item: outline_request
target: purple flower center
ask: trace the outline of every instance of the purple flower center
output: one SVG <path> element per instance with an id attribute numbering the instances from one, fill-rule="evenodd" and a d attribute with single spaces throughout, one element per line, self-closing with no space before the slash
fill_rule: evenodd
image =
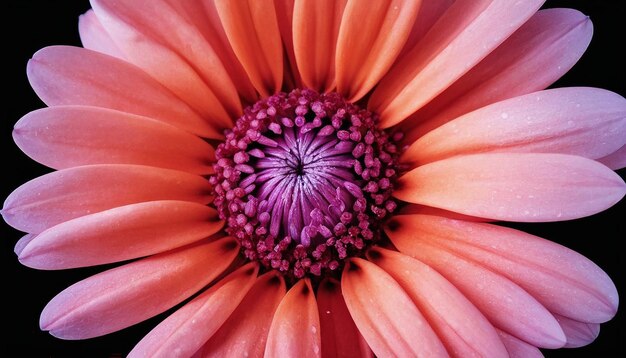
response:
<path id="1" fill-rule="evenodd" d="M 396 163 L 399 153 L 397 142 L 403 137 L 400 132 L 391 136 L 375 127 L 378 116 L 347 102 L 337 93 L 320 94 L 308 89 L 297 89 L 289 93 L 278 93 L 247 108 L 232 129 L 225 131 L 226 140 L 217 147 L 215 173 L 210 179 L 214 193 L 214 204 L 220 215 L 227 223 L 226 231 L 241 243 L 244 256 L 251 260 L 257 260 L 266 266 L 300 278 L 308 274 L 318 276 L 331 273 L 342 267 L 344 258 L 360 255 L 370 245 L 380 239 L 381 224 L 398 205 L 390 198 L 397 173 Z"/>

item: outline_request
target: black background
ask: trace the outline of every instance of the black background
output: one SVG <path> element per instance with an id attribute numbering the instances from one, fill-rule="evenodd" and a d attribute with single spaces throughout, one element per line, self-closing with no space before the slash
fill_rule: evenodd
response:
<path id="1" fill-rule="evenodd" d="M 1 85 L 3 89 L 0 123 L 0 143 L 2 147 L 2 165 L 0 201 L 21 184 L 50 170 L 25 157 L 14 144 L 11 137 L 12 125 L 25 113 L 43 106 L 29 86 L 25 71 L 27 60 L 40 48 L 56 44 L 80 45 L 77 27 L 78 16 L 90 8 L 87 1 L 29 0 L 3 1 L 2 22 L 3 37 Z M 75 356 L 99 357 L 124 356 L 164 315 L 158 316 L 141 324 L 107 336 L 83 341 L 67 341 L 59 340 L 38 329 L 39 313 L 52 297 L 69 285 L 96 272 L 101 272 L 102 268 L 59 271 L 37 271 L 20 265 L 13 252 L 13 246 L 22 234 L 0 222 L 2 233 L 0 253 L 2 266 L 2 323 L 4 334 L 0 335 L 2 356 L 70 357 Z M 626 96 L 625 57 L 623 53 L 625 43 L 626 0 L 562 0 L 548 0 L 544 7 L 573 7 L 590 16 L 594 24 L 594 37 L 588 50 L 579 63 L 553 86 L 591 86 L 605 88 Z M 626 199 L 607 211 L 589 218 L 560 223 L 516 225 L 526 231 L 558 242 L 583 254 L 595 262 L 611 276 L 622 296 L 626 295 L 624 264 L 625 254 L 618 246 L 626 237 Z M 599 338 L 589 346 L 572 350 L 544 351 L 545 357 L 626 357 L 626 316 L 622 307 L 616 317 L 602 326 Z M 620 170 L 622 177 L 626 177 L 626 171 Z"/>

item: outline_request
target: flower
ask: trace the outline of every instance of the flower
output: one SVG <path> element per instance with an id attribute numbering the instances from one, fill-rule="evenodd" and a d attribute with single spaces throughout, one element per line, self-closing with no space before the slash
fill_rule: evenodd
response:
<path id="1" fill-rule="evenodd" d="M 600 212 L 623 198 L 624 182 L 611 169 L 623 167 L 625 101 L 619 95 L 595 88 L 544 89 L 574 64 L 587 46 L 591 22 L 576 10 L 539 10 L 540 0 L 512 5 L 508 2 L 353 2 L 343 3 L 261 1 L 239 2 L 92 1 L 93 10 L 81 18 L 81 37 L 86 48 L 50 47 L 36 53 L 28 68 L 31 85 L 49 107 L 28 114 L 15 125 L 14 140 L 34 160 L 59 170 L 25 184 L 8 197 L 2 213 L 7 223 L 28 233 L 15 247 L 21 263 L 39 269 L 62 269 L 134 260 L 77 283 L 55 297 L 43 311 L 40 326 L 59 338 L 80 339 L 102 335 L 140 322 L 186 300 L 185 304 L 150 332 L 130 355 L 317 355 L 373 353 L 379 356 L 423 354 L 433 356 L 480 354 L 487 356 L 538 354 L 538 348 L 585 345 L 594 339 L 601 323 L 611 319 L 617 308 L 617 291 L 605 273 L 589 260 L 557 244 L 493 223 L 497 221 L 541 222 L 573 219 Z"/>

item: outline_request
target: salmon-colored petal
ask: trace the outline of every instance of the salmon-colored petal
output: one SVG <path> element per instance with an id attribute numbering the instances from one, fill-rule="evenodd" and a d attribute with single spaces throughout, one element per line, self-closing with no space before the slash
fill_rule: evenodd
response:
<path id="1" fill-rule="evenodd" d="M 398 282 L 413 301 L 440 339 L 450 354 L 459 357 L 507 357 L 507 352 L 494 328 L 491 324 L 469 300 L 441 275 L 428 266 L 417 260 L 397 252 L 384 249 L 377 248 L 369 251 L 367 255 L 370 260 L 384 270 Z"/>
<path id="2" fill-rule="evenodd" d="M 365 342 L 354 323 L 346 306 L 341 290 L 340 284 L 337 280 L 331 279 L 326 279 L 320 283 L 317 293 L 317 301 L 320 320 L 322 357 L 371 357 L 371 351 Z"/>
<path id="3" fill-rule="evenodd" d="M 626 193 L 626 184 L 617 174 L 598 162 L 577 156 L 558 154 L 530 153 L 490 153 L 459 156 L 427 164 L 412 170 L 400 178 L 393 196 L 405 201 L 450 210 L 467 215 L 507 221 L 534 222 L 559 221 L 583 217 L 605 210 L 619 201 Z"/>
<path id="4" fill-rule="evenodd" d="M 464 115 L 441 126 L 418 139 L 403 154 L 402 161 L 423 164 L 453 156 L 485 152 L 517 152 L 558 153 L 578 155 L 593 159 L 600 158 L 614 152 L 626 143 L 626 99 L 615 93 L 600 88 L 562 88 L 536 92 L 495 103 Z"/>
<path id="5" fill-rule="evenodd" d="M 602 163 L 610 168 L 614 170 L 618 170 L 626 167 L 626 144 L 614 152 L 604 157 L 598 159 L 598 161 Z"/>
<path id="6" fill-rule="evenodd" d="M 594 341 L 598 336 L 600 332 L 600 324 L 583 322 L 578 321 L 559 315 L 555 315 L 555 317 L 561 326 L 567 338 L 567 342 L 564 347 L 567 348 L 576 348 L 588 345 Z"/>
<path id="7" fill-rule="evenodd" d="M 422 1 L 417 17 L 410 32 L 409 36 L 396 62 L 402 60 L 403 56 L 410 52 L 413 48 L 424 36 L 454 2 L 454 0 L 441 0 L 437 1 Z"/>
<path id="8" fill-rule="evenodd" d="M 238 243 L 232 238 L 225 238 L 214 242 L 198 244 L 157 255 L 105 271 L 74 284 L 54 297 L 43 310 L 40 320 L 40 328 L 50 332 L 53 336 L 64 339 L 84 339 L 104 335 L 130 326 L 162 312 L 179 303 L 204 287 L 228 267 L 239 251 Z"/>
<path id="9" fill-rule="evenodd" d="M 599 323 L 607 321 L 616 314 L 618 303 L 618 294 L 614 284 L 605 272 L 587 258 L 567 248 L 553 242 L 516 230 L 491 224 L 469 222 L 440 217 L 424 215 L 401 215 L 394 218 L 394 223 L 404 227 L 422 240 L 429 240 L 439 247 L 479 263 L 490 270 L 508 278 L 520 286 L 552 312 L 582 321 Z"/>
<path id="10" fill-rule="evenodd" d="M 510 358 L 543 358 L 544 356 L 538 348 L 519 339 L 500 330 L 497 330 L 503 343 L 506 347 L 509 354 Z"/>
<path id="11" fill-rule="evenodd" d="M 277 308 L 269 330 L 267 343 L 264 355 L 266 357 L 321 357 L 320 324 L 316 301 L 310 281 L 306 278 L 298 281 L 287 293 Z"/>
<path id="12" fill-rule="evenodd" d="M 195 353 L 221 326 L 229 317 L 239 304 L 254 282 L 258 272 L 259 268 L 257 263 L 249 263 L 232 273 L 198 296 L 168 317 L 147 334 L 133 349 L 127 357 L 188 357 Z"/>
<path id="13" fill-rule="evenodd" d="M 84 14 L 79 17 L 79 34 L 84 48 L 96 51 L 115 57 L 122 59 L 126 58 L 102 25 L 93 10 L 89 10 Z"/>
<path id="14" fill-rule="evenodd" d="M 358 258 L 351 258 L 344 269 L 341 282 L 342 292 L 348 309 L 356 325 L 376 356 L 381 357 L 389 357 L 393 356 L 402 357 L 416 356 L 433 357 L 444 357 L 448 355 L 443 345 L 424 317 L 412 302 L 410 298 L 396 281 L 381 269 L 369 262 Z"/>
<path id="15" fill-rule="evenodd" d="M 258 95 L 244 69 L 238 60 L 234 53 L 223 28 L 213 1 L 209 0 L 200 1 L 196 0 L 166 0 L 169 5 L 181 16 L 201 33 L 205 40 L 211 47 L 220 60 L 228 74 L 240 96 L 249 103 L 256 102 Z"/>
<path id="16" fill-rule="evenodd" d="M 402 216 L 402 219 L 394 219 L 386 231 L 394 245 L 402 252 L 419 260 L 435 269 L 460 290 L 485 316 L 495 326 L 536 346 L 548 348 L 559 348 L 565 344 L 565 337 L 558 323 L 548 310 L 527 292 L 509 279 L 460 254 L 440 245 L 432 240 L 422 237 L 411 220 L 412 216 Z"/>
<path id="17" fill-rule="evenodd" d="M 28 63 L 27 72 L 31 86 L 42 100 L 49 106 L 68 105 L 82 105 L 108 108 L 145 116 L 177 126 L 196 134 L 217 139 L 222 137 L 217 127 L 213 126 L 168 90 L 140 69 L 122 60 L 93 51 L 69 46 L 51 46 L 38 51 Z"/>
<path id="18" fill-rule="evenodd" d="M 487 222 L 492 220 L 483 218 L 470 216 L 454 212 L 432 207 L 420 205 L 412 204 L 407 204 L 400 209 L 396 214 L 414 214 L 431 215 L 444 217 L 453 219 L 476 222 Z"/>
<path id="19" fill-rule="evenodd" d="M 580 58 L 591 41 L 593 26 L 588 17 L 576 10 L 570 9 L 545 9 L 538 12 L 507 40 L 467 73 L 434 99 L 400 124 L 405 133 L 405 142 L 410 143 L 431 130 L 463 114 L 495 102 L 544 89 L 565 74 Z"/>
<path id="20" fill-rule="evenodd" d="M 241 113 L 241 106 L 235 86 L 214 50 L 192 23 L 188 21 L 164 1 L 140 0 L 129 1 L 111 0 L 91 0 L 92 7 L 105 28 L 130 61 L 141 68 L 177 95 L 209 121 L 224 129 L 232 126 L 231 118 L 237 118 Z"/>
<path id="21" fill-rule="evenodd" d="M 367 1 L 353 0 L 348 2 L 342 21 L 337 42 L 336 61 L 337 83 L 337 90 L 349 101 L 353 102 L 358 100 L 371 90 L 387 72 L 399 54 L 408 38 L 418 13 L 422 1 L 414 0 L 403 0 Z"/>
<path id="22" fill-rule="evenodd" d="M 285 283 L 281 275 L 275 271 L 271 271 L 257 279 L 252 287 L 235 310 L 221 327 L 198 352 L 199 357 L 261 357 L 264 353 L 270 325 L 276 309 L 286 293 Z"/>
<path id="23" fill-rule="evenodd" d="M 198 137 L 173 126 L 149 118 L 103 108 L 80 106 L 56 106 L 31 112 L 18 121 L 14 127 L 13 136 L 16 143 L 28 156 L 45 165 L 59 169 L 91 164 L 138 164 L 186 171 L 198 174 L 207 174 L 212 173 L 213 148 L 206 142 Z"/>
<path id="24" fill-rule="evenodd" d="M 284 48 L 286 55 L 286 61 L 284 71 L 284 75 L 283 86 L 288 88 L 302 88 L 302 80 L 296 63 L 293 36 L 293 18 L 294 14 L 295 0 L 274 0 L 278 25 Z M 290 87 L 288 82 L 292 82 Z"/>
<path id="25" fill-rule="evenodd" d="M 24 247 L 19 255 L 20 262 L 27 266 L 40 269 L 61 269 L 90 266 L 121 261 L 153 254 L 176 248 L 208 237 L 220 230 L 224 223 L 218 219 L 216 210 L 205 205 L 181 201 L 153 201 L 128 205 L 81 217 L 64 222 L 44 231 Z"/>
<path id="26" fill-rule="evenodd" d="M 335 50 L 337 46 L 337 40 L 344 10 L 347 0 L 321 0 L 317 1 L 295 0 L 293 12 L 293 46 L 298 69 L 304 85 L 320 92 L 327 92 L 335 87 Z"/>
<path id="27" fill-rule="evenodd" d="M 202 177 L 174 170 L 134 165 L 109 165 L 105 164 L 77 167 L 53 172 L 25 183 L 8 196 L 4 203 L 2 215 L 7 223 L 19 230 L 32 233 L 39 233 L 52 226 L 68 220 L 120 206 L 140 202 L 158 200 L 180 200 L 206 204 L 210 201 L 208 181 Z"/>
<path id="28" fill-rule="evenodd" d="M 453 4 L 432 28 L 419 44 L 398 63 L 381 82 L 373 93 L 369 103 L 369 108 L 381 116 L 381 125 L 385 128 L 398 123 L 430 101 L 478 63 L 499 45 L 533 15 L 542 4 L 544 0 L 534 0 L 512 3 L 502 0 L 475 0 L 473 1 L 458 1 Z"/>
<path id="29" fill-rule="evenodd" d="M 280 90 L 283 76 L 283 50 L 281 42 L 277 41 L 280 37 L 275 8 L 273 0 L 244 0 L 240 1 L 220 0 L 215 0 L 215 5 L 227 36 L 234 51 L 247 73 L 254 86 L 262 97 L 266 97 Z"/>

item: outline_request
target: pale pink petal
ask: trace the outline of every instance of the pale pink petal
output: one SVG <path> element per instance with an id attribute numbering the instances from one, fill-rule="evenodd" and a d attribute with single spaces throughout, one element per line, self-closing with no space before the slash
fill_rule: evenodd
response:
<path id="1" fill-rule="evenodd" d="M 588 17 L 576 10 L 570 9 L 546 9 L 538 12 L 518 30 L 488 56 L 443 92 L 399 125 L 406 133 L 405 140 L 409 143 L 442 124 L 463 114 L 495 102 L 544 89 L 561 77 L 578 61 L 591 41 L 593 26 Z"/>
<path id="2" fill-rule="evenodd" d="M 218 127 L 210 123 L 155 80 L 137 67 L 119 59 L 93 51 L 69 46 L 51 46 L 38 51 L 28 63 L 27 72 L 31 86 L 42 100 L 49 106 L 68 105 L 82 105 L 108 108 L 145 116 L 177 126 L 196 134 L 217 139 L 222 137 Z"/>
<path id="3" fill-rule="evenodd" d="M 380 248 L 368 251 L 368 259 L 383 269 L 396 280 L 409 296 L 434 330 L 450 354 L 457 357 L 507 357 L 507 352 L 494 328 L 491 324 L 470 301 L 449 282 L 432 268 L 415 259 L 397 252 Z"/>
<path id="4" fill-rule="evenodd" d="M 626 167 L 626 144 L 614 152 L 604 157 L 598 159 L 598 161 L 602 163 L 610 168 L 614 170 L 618 170 Z"/>
<path id="5" fill-rule="evenodd" d="M 317 301 L 320 320 L 322 357 L 371 357 L 372 353 L 359 332 L 346 306 L 341 290 L 340 284 L 337 280 L 331 279 L 326 279 L 320 283 L 317 293 Z"/>
<path id="6" fill-rule="evenodd" d="M 538 348 L 523 341 L 500 330 L 498 330 L 498 333 L 509 354 L 510 358 L 543 358 L 544 356 Z"/>
<path id="7" fill-rule="evenodd" d="M 417 17 L 410 32 L 409 36 L 399 56 L 397 61 L 402 60 L 403 56 L 410 52 L 413 48 L 426 34 L 430 29 L 445 12 L 454 2 L 454 0 L 440 0 L 436 1 L 422 1 Z"/>
<path id="8" fill-rule="evenodd" d="M 347 0 L 318 0 L 314 1 L 296 0 L 294 4 L 293 15 L 293 44 L 295 57 L 302 82 L 305 86 L 321 92 L 327 92 L 335 87 L 335 52 L 339 30 Z"/>
<path id="9" fill-rule="evenodd" d="M 19 256 L 23 250 L 32 240 L 36 238 L 37 235 L 33 234 L 26 234 L 17 242 L 14 248 L 14 253 Z"/>
<path id="10" fill-rule="evenodd" d="M 117 45 L 116 45 L 111 37 L 106 31 L 93 11 L 94 10 L 89 10 L 84 14 L 79 17 L 79 34 L 84 48 L 96 51 L 115 57 L 122 59 L 124 59 L 124 55 Z"/>
<path id="11" fill-rule="evenodd" d="M 221 327 L 198 352 L 199 357 L 261 357 L 264 353 L 270 325 L 276 309 L 286 293 L 285 283 L 282 276 L 275 271 L 270 271 L 256 280 L 254 285 L 236 309 Z"/>
<path id="12" fill-rule="evenodd" d="M 128 327 L 160 313 L 181 302 L 208 284 L 228 267 L 239 251 L 238 245 L 233 238 L 225 238 L 214 242 L 198 244 L 157 255 L 105 271 L 74 284 L 54 297 L 43 310 L 40 320 L 41 329 L 50 332 L 53 336 L 64 339 L 84 339 L 104 335 Z"/>
<path id="13" fill-rule="evenodd" d="M 401 200 L 457 212 L 467 215 L 507 221 L 534 222 L 559 221 L 583 217 L 605 210 L 619 201 L 626 193 L 626 184 L 617 174 L 603 165 L 592 160 L 576 156 L 559 154 L 529 153 L 490 153 L 459 156 L 427 164 L 412 170 L 400 178 L 394 196 Z"/>
<path id="14" fill-rule="evenodd" d="M 341 282 L 342 292 L 348 309 L 356 325 L 376 356 L 381 357 L 411 357 L 415 356 L 434 357 L 444 357 L 448 355 L 443 345 L 424 317 L 416 307 L 400 285 L 389 275 L 372 263 L 358 258 L 351 258 L 344 269 Z"/>
<path id="15" fill-rule="evenodd" d="M 507 278 L 519 285 L 552 312 L 582 321 L 599 323 L 607 321 L 616 314 L 618 303 L 618 295 L 615 285 L 604 271 L 584 256 L 556 243 L 516 230 L 491 224 L 469 222 L 440 217 L 424 215 L 411 215 L 407 216 L 396 216 L 393 220 L 394 225 L 403 226 L 421 240 L 428 240 L 439 247 L 479 263 L 486 268 Z"/>
<path id="16" fill-rule="evenodd" d="M 418 139 L 403 154 L 402 161 L 420 165 L 458 155 L 486 152 L 523 152 L 572 154 L 594 159 L 600 158 L 614 152 L 626 143 L 626 99 L 615 93 L 595 88 L 574 87 L 541 91 L 495 103 L 464 115 L 441 126 Z"/>
<path id="17" fill-rule="evenodd" d="M 176 311 L 153 329 L 133 348 L 127 357 L 189 357 L 194 353 L 218 330 L 240 303 L 254 282 L 259 268 L 257 263 L 249 263 L 219 281 L 213 286 Z"/>
<path id="18" fill-rule="evenodd" d="M 274 0 L 278 25 L 283 44 L 287 57 L 284 70 L 284 84 L 282 84 L 288 88 L 302 88 L 302 80 L 296 63 L 293 36 L 293 18 L 294 14 L 295 0 Z"/>
<path id="19" fill-rule="evenodd" d="M 390 68 L 402 49 L 415 22 L 422 1 L 414 0 L 402 0 L 368 1 L 354 0 L 348 2 L 341 24 L 337 45 L 336 57 L 337 91 L 342 94 L 349 102 L 355 102 L 361 98 L 374 87 Z"/>
<path id="20" fill-rule="evenodd" d="M 246 102 L 253 103 L 257 101 L 258 95 L 246 73 L 233 51 L 223 28 L 213 1 L 209 0 L 200 1 L 196 0 L 166 0 L 168 4 L 197 29 L 203 36 L 205 41 L 208 42 L 215 52 L 227 72 L 240 95 Z"/>
<path id="21" fill-rule="evenodd" d="M 26 115 L 15 124 L 13 138 L 22 151 L 35 160 L 52 168 L 59 169 L 91 164 L 138 164 L 185 171 L 197 174 L 212 174 L 213 148 L 201 138 L 173 126 L 149 118 L 103 108 L 80 106 L 56 106 L 33 111 Z"/>
<path id="22" fill-rule="evenodd" d="M 287 293 L 277 308 L 269 330 L 267 343 L 264 355 L 266 357 L 321 357 L 320 326 L 318 310 L 313 290 L 310 281 L 306 278 L 298 281 Z"/>
<path id="23" fill-rule="evenodd" d="M 275 8 L 273 0 L 243 0 L 239 1 L 221 0 L 215 0 L 216 8 L 227 36 L 236 55 L 243 66 L 257 91 L 264 97 L 275 93 L 281 89 L 283 73 L 283 50 L 281 42 L 277 40 L 280 35 Z"/>
<path id="24" fill-rule="evenodd" d="M 19 230 L 32 233 L 39 233 L 50 227 L 68 220 L 120 206 L 141 202 L 157 200 L 180 200 L 206 204 L 210 201 L 208 181 L 203 177 L 173 170 L 133 165 L 106 164 L 77 167 L 53 172 L 25 183 L 8 196 L 1 212 L 4 219 L 8 224 Z"/>
<path id="25" fill-rule="evenodd" d="M 192 23 L 188 21 L 164 1 L 140 0 L 127 1 L 111 0 L 91 0 L 94 11 L 107 31 L 122 50 L 129 61 L 141 68 L 182 99 L 209 121 L 224 129 L 232 126 L 231 118 L 237 118 L 241 113 L 241 106 L 235 86 L 214 50 Z"/>
<path id="26" fill-rule="evenodd" d="M 559 348 L 565 344 L 565 337 L 558 323 L 548 310 L 527 292 L 509 279 L 464 256 L 445 247 L 441 247 L 435 242 L 427 237 L 422 237 L 418 224 L 413 221 L 414 216 L 398 216 L 393 219 L 386 231 L 395 247 L 401 252 L 413 257 L 432 267 L 447 279 L 473 303 L 495 327 L 499 328 L 536 346 L 548 348 Z"/>
<path id="27" fill-rule="evenodd" d="M 562 316 L 554 314 L 555 317 L 561 326 L 566 336 L 567 341 L 564 348 L 576 348 L 588 345 L 594 341 L 598 336 L 600 332 L 600 324 L 583 322 L 578 321 Z"/>
<path id="28" fill-rule="evenodd" d="M 537 11 L 544 1 L 540 0 L 519 1 L 512 5 L 509 1 L 486 0 L 456 1 L 441 17 L 419 44 L 400 61 L 379 84 L 369 102 L 369 108 L 381 115 L 381 125 L 385 128 L 398 123 L 430 101 L 478 63 L 505 40 Z"/>
<path id="29" fill-rule="evenodd" d="M 89 266 L 126 260 L 149 255 L 173 249 L 208 237 L 220 230 L 225 222 L 219 220 L 216 210 L 202 204 L 180 201 L 151 201 L 149 202 L 127 205 L 66 221 L 42 232 L 22 249 L 19 255 L 20 262 L 27 266 L 40 269 L 62 269 Z"/>

